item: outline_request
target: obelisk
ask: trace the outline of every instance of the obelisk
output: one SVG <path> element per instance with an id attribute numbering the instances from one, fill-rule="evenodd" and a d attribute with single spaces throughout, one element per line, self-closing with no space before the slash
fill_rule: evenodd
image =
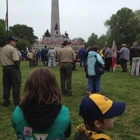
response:
<path id="1" fill-rule="evenodd" d="M 59 0 L 52 0 L 51 13 L 51 35 L 53 36 L 54 35 L 55 36 L 60 35 L 60 27 L 59 12 Z"/>

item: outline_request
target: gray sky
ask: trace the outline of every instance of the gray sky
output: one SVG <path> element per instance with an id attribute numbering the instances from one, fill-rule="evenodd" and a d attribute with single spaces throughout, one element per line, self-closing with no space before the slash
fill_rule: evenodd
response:
<path id="1" fill-rule="evenodd" d="M 95 33 L 99 38 L 102 34 L 106 34 L 107 29 L 104 25 L 104 22 L 112 16 L 112 14 L 116 14 L 117 11 L 124 7 L 132 9 L 134 11 L 136 10 L 140 10 L 140 0 L 59 0 L 60 23 L 60 30 L 62 35 L 66 30 L 69 35 L 70 39 L 81 37 L 87 41 L 88 37 L 92 34 L 90 33 Z M 33 28 L 34 30 L 34 34 L 40 39 L 48 28 L 50 32 L 51 20 L 51 0 L 10 0 L 8 1 L 9 5 L 9 26 L 12 26 L 17 24 L 26 25 Z M 6 11 L 6 0 L 0 0 L 0 19 L 5 19 Z"/>

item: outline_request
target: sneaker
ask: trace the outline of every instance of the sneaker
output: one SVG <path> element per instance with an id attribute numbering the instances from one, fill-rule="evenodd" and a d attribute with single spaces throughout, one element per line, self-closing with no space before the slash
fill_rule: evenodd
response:
<path id="1" fill-rule="evenodd" d="M 5 102 L 1 105 L 4 107 L 7 107 L 11 104 L 6 102 Z"/>

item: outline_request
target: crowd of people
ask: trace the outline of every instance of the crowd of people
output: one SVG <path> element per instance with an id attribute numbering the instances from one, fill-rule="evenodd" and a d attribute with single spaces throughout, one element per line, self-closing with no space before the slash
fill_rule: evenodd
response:
<path id="1" fill-rule="evenodd" d="M 55 69 L 56 65 L 56 61 L 58 54 L 58 53 L 54 48 L 53 46 L 50 46 L 48 49 L 47 46 L 44 46 L 44 48 L 40 50 L 39 48 L 35 49 L 35 48 L 31 50 L 29 50 L 25 55 L 25 51 L 24 54 L 24 56 L 23 54 L 21 59 L 24 60 L 28 60 L 29 62 L 29 66 L 32 67 L 38 66 L 38 62 L 41 61 L 42 61 L 42 66 L 48 66 L 49 68 L 54 67 Z"/>
<path id="2" fill-rule="evenodd" d="M 18 139 L 27 139 L 62 140 L 66 140 L 71 134 L 71 123 L 70 118 L 69 111 L 68 107 L 64 106 L 61 101 L 62 95 L 73 96 L 72 85 L 72 74 L 73 66 L 75 66 L 76 58 L 80 55 L 80 67 L 85 69 L 87 79 L 88 79 L 87 83 L 88 95 L 82 99 L 79 109 L 79 114 L 83 119 L 83 124 L 77 127 L 77 132 L 75 135 L 75 140 L 100 140 L 98 139 L 110 140 L 110 137 L 103 132 L 105 129 L 113 127 L 114 121 L 115 121 L 114 117 L 119 116 L 123 114 L 126 106 L 124 102 L 114 102 L 103 95 L 101 95 L 101 75 L 96 74 L 94 66 L 96 61 L 97 61 L 104 67 L 106 71 L 110 71 L 111 67 L 112 55 L 112 49 L 109 47 L 104 48 L 102 51 L 102 55 L 100 55 L 99 47 L 95 46 L 89 47 L 87 51 L 84 46 L 78 51 L 74 51 L 71 47 L 71 42 L 66 40 L 62 43 L 62 47 L 59 51 L 58 59 L 60 74 L 60 81 L 61 85 L 59 90 L 59 87 L 56 78 L 50 67 L 56 67 L 56 56 L 57 54 L 52 45 L 48 50 L 46 46 L 39 52 L 35 49 L 29 51 L 26 55 L 29 61 L 29 66 L 37 66 L 37 60 L 41 59 L 43 66 L 48 66 L 48 68 L 44 67 L 39 68 L 33 71 L 28 77 L 25 84 L 22 97 L 20 98 L 21 79 L 20 62 L 20 56 L 16 47 L 16 41 L 18 40 L 13 37 L 8 37 L 6 44 L 2 49 L 0 53 L 0 62 L 2 66 L 3 70 L 3 101 L 4 99 L 3 107 L 8 107 L 10 104 L 10 91 L 12 86 L 15 109 L 12 116 L 12 123 L 16 133 Z M 136 42 L 134 42 L 130 50 L 127 48 L 126 44 L 122 44 L 121 49 L 117 50 L 116 53 L 118 58 L 116 63 L 120 64 L 122 68 L 122 72 L 127 72 L 127 63 L 130 59 L 131 71 L 131 75 L 134 76 L 134 73 L 137 77 L 139 75 L 140 59 L 140 48 Z"/>

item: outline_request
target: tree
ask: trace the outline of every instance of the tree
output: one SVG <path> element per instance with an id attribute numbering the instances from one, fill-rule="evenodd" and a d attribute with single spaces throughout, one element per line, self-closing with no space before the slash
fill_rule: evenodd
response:
<path id="1" fill-rule="evenodd" d="M 27 46 L 30 46 L 30 44 L 26 39 L 22 39 L 18 38 L 18 40 L 16 44 L 16 47 L 20 50 L 26 50 Z"/>
<path id="2" fill-rule="evenodd" d="M 135 41 L 137 41 L 139 46 L 140 46 L 140 34 L 137 34 Z"/>
<path id="3" fill-rule="evenodd" d="M 117 13 L 112 15 L 110 19 L 105 22 L 105 26 L 109 27 L 109 29 L 108 29 L 110 34 L 109 39 L 110 44 L 113 40 L 114 38 L 116 42 L 116 43 L 118 46 L 124 43 L 128 45 L 129 46 L 131 46 L 133 41 L 134 41 L 136 36 L 140 31 L 139 22 L 138 18 L 136 18 L 135 14 L 131 9 L 127 8 L 122 8 L 121 10 L 117 11 Z"/>
<path id="4" fill-rule="evenodd" d="M 10 30 L 12 30 L 13 34 L 14 37 L 15 35 L 15 37 L 23 39 L 28 40 L 29 43 L 32 44 L 35 42 L 35 38 L 38 38 L 34 35 L 34 31 L 32 27 L 29 27 L 25 25 L 21 25 L 17 24 L 18 25 L 14 25 L 13 28 L 11 25 Z"/>
<path id="5" fill-rule="evenodd" d="M 5 45 L 5 43 L 7 36 L 5 27 L 4 22 L 4 20 L 0 19 L 0 47 Z"/>
<path id="6" fill-rule="evenodd" d="M 92 33 L 90 37 L 89 36 L 88 40 L 86 44 L 86 48 L 87 47 L 95 45 L 98 38 L 98 36 L 96 34 Z"/>
<path id="7" fill-rule="evenodd" d="M 96 45 L 100 47 L 100 48 L 104 48 L 105 47 L 105 43 L 107 40 L 107 36 L 105 35 L 103 35 L 99 37 L 96 43 Z"/>

